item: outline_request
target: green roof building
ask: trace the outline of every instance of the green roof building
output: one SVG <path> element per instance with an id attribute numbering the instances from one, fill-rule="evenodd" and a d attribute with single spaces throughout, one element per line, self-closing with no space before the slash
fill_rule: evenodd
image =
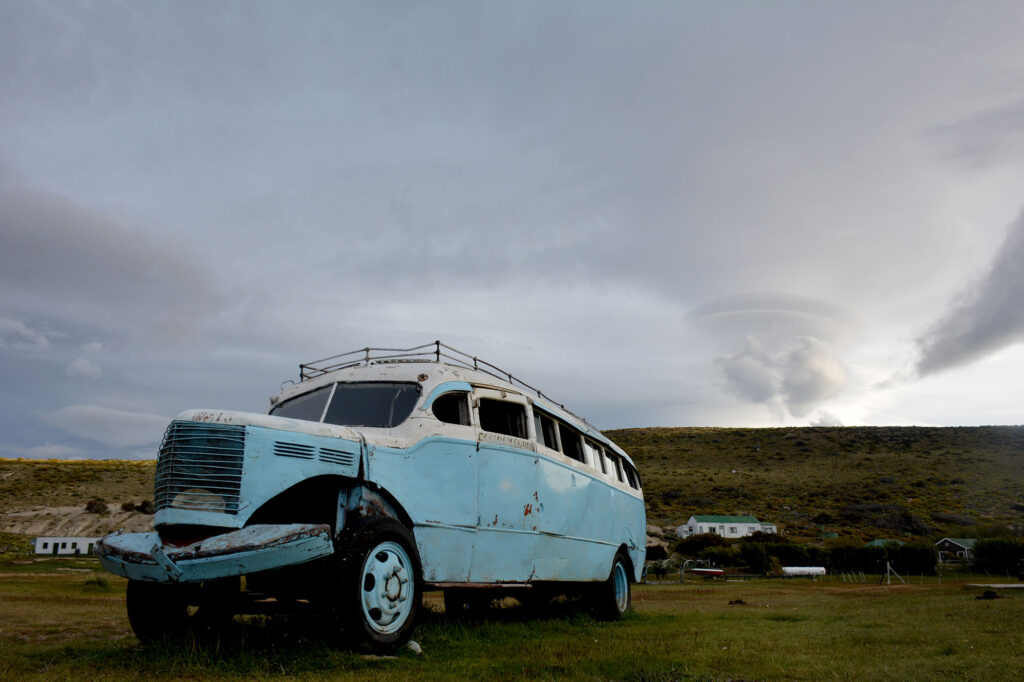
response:
<path id="1" fill-rule="evenodd" d="M 677 528 L 677 535 L 681 537 L 706 533 L 713 533 L 728 538 L 738 538 L 747 536 L 756 532 L 777 533 L 777 527 L 771 523 L 763 523 L 753 516 L 748 515 L 740 516 L 716 515 L 692 515 L 686 525 Z"/>

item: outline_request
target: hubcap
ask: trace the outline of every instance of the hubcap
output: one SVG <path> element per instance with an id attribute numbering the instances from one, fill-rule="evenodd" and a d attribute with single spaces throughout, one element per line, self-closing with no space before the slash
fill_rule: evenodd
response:
<path id="1" fill-rule="evenodd" d="M 619 613 L 624 613 L 628 607 L 628 600 L 629 592 L 628 579 L 624 565 L 620 562 L 616 562 L 613 571 L 613 582 L 616 605 Z"/>
<path id="2" fill-rule="evenodd" d="M 407 553 L 401 545 L 395 542 L 388 541 L 379 544 L 368 553 L 362 567 L 361 576 L 361 605 L 366 622 L 375 631 L 381 634 L 391 634 L 401 629 L 411 614 L 414 602 L 414 591 L 412 563 Z"/>

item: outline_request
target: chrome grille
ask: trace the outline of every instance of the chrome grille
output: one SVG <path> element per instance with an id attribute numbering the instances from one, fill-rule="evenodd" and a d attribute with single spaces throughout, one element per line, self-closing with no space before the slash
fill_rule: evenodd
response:
<path id="1" fill-rule="evenodd" d="M 245 426 L 176 421 L 167 428 L 160 450 L 156 472 L 154 493 L 157 511 L 169 507 L 192 510 L 237 514 L 244 456 Z"/>

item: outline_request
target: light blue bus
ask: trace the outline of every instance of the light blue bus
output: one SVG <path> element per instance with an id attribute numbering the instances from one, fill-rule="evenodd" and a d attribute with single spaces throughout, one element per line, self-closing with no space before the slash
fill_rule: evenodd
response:
<path id="1" fill-rule="evenodd" d="M 629 456 L 587 422 L 501 369 L 438 342 L 408 349 L 361 349 L 300 366 L 300 380 L 271 399 L 269 414 L 203 410 L 184 411 L 169 425 L 159 452 L 156 474 L 154 532 L 108 535 L 96 550 L 107 570 L 128 578 L 127 609 L 132 628 L 143 642 L 188 630 L 221 626 L 236 614 L 274 608 L 308 608 L 327 615 L 351 645 L 378 651 L 392 650 L 409 639 L 424 590 L 442 589 L 447 612 L 473 612 L 506 595 L 538 603 L 564 592 L 583 596 L 599 617 L 616 619 L 630 607 L 630 583 L 640 578 L 645 556 L 646 519 L 640 476 Z"/>

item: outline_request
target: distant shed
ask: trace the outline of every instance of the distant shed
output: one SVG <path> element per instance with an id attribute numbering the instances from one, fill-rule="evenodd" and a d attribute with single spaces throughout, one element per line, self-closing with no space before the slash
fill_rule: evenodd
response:
<path id="1" fill-rule="evenodd" d="M 970 561 L 974 558 L 973 552 L 977 541 L 976 539 L 954 538 L 943 538 L 935 544 L 937 550 L 939 563 L 961 562 Z"/>
<path id="2" fill-rule="evenodd" d="M 676 532 L 679 537 L 688 537 L 692 535 L 707 533 L 713 533 L 728 538 L 738 538 L 751 535 L 756 532 L 771 533 L 777 533 L 777 527 L 774 523 L 760 522 L 755 516 L 699 515 L 692 515 L 686 525 L 678 527 Z"/>
<path id="3" fill-rule="evenodd" d="M 96 543 L 101 538 L 95 537 L 54 536 L 38 537 L 33 539 L 34 554 L 65 555 L 81 555 L 92 554 Z"/>

